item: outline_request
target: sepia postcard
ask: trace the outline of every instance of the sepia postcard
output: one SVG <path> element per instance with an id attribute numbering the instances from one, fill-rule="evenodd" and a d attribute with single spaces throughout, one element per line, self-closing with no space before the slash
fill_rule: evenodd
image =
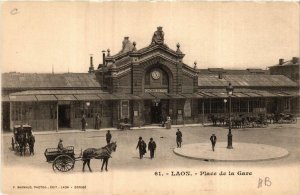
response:
<path id="1" fill-rule="evenodd" d="M 49 194 L 146 195 L 201 194 L 205 195 L 226 194 L 273 194 L 300 195 L 300 190 L 300 81 L 299 77 L 300 55 L 300 11 L 299 2 L 261 2 L 163 1 L 124 2 L 110 1 L 44 1 L 6 1 L 1 3 L 0 29 L 1 105 L 1 195 Z"/>

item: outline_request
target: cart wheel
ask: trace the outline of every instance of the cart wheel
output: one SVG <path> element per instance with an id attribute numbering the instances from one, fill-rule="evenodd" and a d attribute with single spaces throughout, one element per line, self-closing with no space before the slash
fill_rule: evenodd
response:
<path id="1" fill-rule="evenodd" d="M 65 155 L 59 155 L 58 158 L 57 156 L 53 162 L 52 167 L 54 171 L 59 170 L 57 171 L 63 172 L 67 172 L 73 169 L 74 168 L 75 160 L 70 157 L 71 156 Z"/>
<path id="2" fill-rule="evenodd" d="M 12 138 L 12 143 L 11 141 L 12 149 L 13 151 L 15 149 L 14 145 L 15 147 L 14 138 Z"/>

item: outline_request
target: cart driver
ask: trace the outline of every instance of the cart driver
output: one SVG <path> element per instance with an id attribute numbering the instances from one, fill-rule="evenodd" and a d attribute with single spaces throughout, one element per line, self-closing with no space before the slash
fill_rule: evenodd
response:
<path id="1" fill-rule="evenodd" d="M 62 144 L 63 140 L 61 139 L 60 139 L 57 147 L 58 151 L 63 152 L 65 150 L 63 146 L 63 142 Z"/>

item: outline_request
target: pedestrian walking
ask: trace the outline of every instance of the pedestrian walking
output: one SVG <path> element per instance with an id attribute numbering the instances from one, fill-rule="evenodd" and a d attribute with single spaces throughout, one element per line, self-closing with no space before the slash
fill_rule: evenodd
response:
<path id="1" fill-rule="evenodd" d="M 138 141 L 136 149 L 139 149 L 140 160 L 141 158 L 142 160 L 143 156 L 146 152 L 147 145 L 146 144 L 142 138 L 143 137 L 139 137 L 139 141 Z"/>
<path id="2" fill-rule="evenodd" d="M 107 144 L 111 144 L 110 143 L 112 136 L 110 132 L 110 130 L 108 130 L 106 134 L 106 140 Z"/>
<path id="3" fill-rule="evenodd" d="M 212 133 L 212 137 L 211 135 L 210 139 L 212 146 L 212 150 L 214 151 L 215 146 L 217 138 L 214 133 L 213 135 Z"/>
<path id="4" fill-rule="evenodd" d="M 85 131 L 86 129 L 86 120 L 85 115 L 83 115 L 81 121 L 82 127 L 82 131 Z"/>
<path id="5" fill-rule="evenodd" d="M 181 148 L 182 138 L 182 134 L 180 130 L 178 129 L 177 128 L 176 137 L 177 148 Z"/>
<path id="6" fill-rule="evenodd" d="M 97 113 L 95 121 L 95 129 L 100 129 L 101 125 L 101 118 L 99 114 L 100 113 Z"/>
<path id="7" fill-rule="evenodd" d="M 34 151 L 35 137 L 32 133 L 30 133 L 29 138 L 29 144 L 30 156 L 31 154 L 34 155 Z"/>
<path id="8" fill-rule="evenodd" d="M 154 158 L 154 154 L 156 149 L 156 144 L 154 140 L 152 139 L 154 138 L 150 138 L 150 140 L 148 144 L 148 149 L 150 152 L 150 158 L 153 159 Z"/>

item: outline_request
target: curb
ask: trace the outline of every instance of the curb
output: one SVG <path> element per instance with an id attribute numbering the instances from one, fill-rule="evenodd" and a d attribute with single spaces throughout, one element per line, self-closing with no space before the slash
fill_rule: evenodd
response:
<path id="1" fill-rule="evenodd" d="M 87 129 L 86 131 L 78 130 L 64 130 L 54 131 L 56 130 L 50 131 L 34 131 L 33 129 L 33 133 L 36 135 L 40 135 L 57 134 L 62 134 L 73 133 L 77 133 L 96 132 L 103 132 L 108 130 L 113 131 L 127 131 L 115 128 L 103 128 L 98 130 L 94 129 Z M 166 129 L 166 127 L 156 126 L 149 126 L 137 127 L 133 127 L 128 131 L 133 130 L 143 130 L 160 129 L 171 130 L 176 128 L 191 127 L 206 127 L 201 124 L 187 124 L 185 125 L 172 125 L 172 128 L 170 129 Z M 5 136 L 12 136 L 12 132 L 2 132 L 2 135 Z"/>
<path id="2" fill-rule="evenodd" d="M 286 152 L 288 153 L 282 156 L 275 157 L 263 159 L 244 160 L 233 160 L 227 159 L 229 160 L 223 160 L 211 158 L 194 157 L 181 154 L 175 151 L 176 147 L 174 150 L 173 148 L 173 151 L 176 155 L 190 159 L 197 160 L 199 160 L 209 162 L 240 162 L 238 163 L 247 162 L 257 162 L 268 161 L 281 159 L 286 157 L 290 155 L 289 151 Z"/>

